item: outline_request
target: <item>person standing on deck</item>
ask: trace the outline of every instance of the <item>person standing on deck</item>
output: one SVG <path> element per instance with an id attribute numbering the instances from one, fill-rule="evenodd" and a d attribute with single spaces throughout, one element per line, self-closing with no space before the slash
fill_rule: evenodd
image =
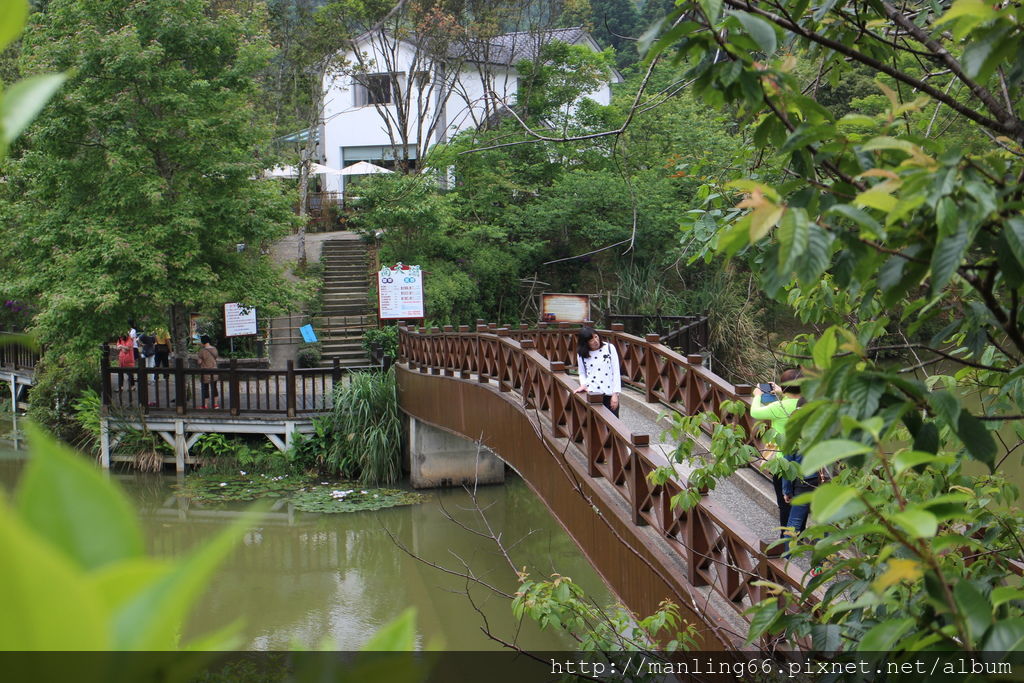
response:
<path id="1" fill-rule="evenodd" d="M 198 353 L 198 359 L 199 367 L 206 370 L 216 370 L 219 356 L 217 349 L 211 344 L 209 336 L 203 334 L 200 339 L 202 345 Z M 202 388 L 202 402 L 201 409 L 208 409 L 208 401 L 212 400 L 212 408 L 219 409 L 218 399 L 217 376 L 212 374 L 203 374 L 201 378 Z"/>
<path id="2" fill-rule="evenodd" d="M 776 435 L 774 441 L 779 446 L 785 442 L 787 422 L 801 404 L 801 389 L 798 381 L 802 376 L 802 371 L 797 367 L 783 372 L 779 378 L 780 384 L 771 383 L 772 393 L 776 400 L 766 402 L 760 385 L 754 388 L 750 414 L 755 419 L 768 420 Z M 802 531 L 807 519 L 807 506 L 792 506 L 791 502 L 794 496 L 794 483 L 773 474 L 773 484 L 779 509 L 781 537 L 785 537 L 788 529 L 793 528 L 796 534 Z M 799 456 L 779 453 L 775 457 L 785 457 L 792 460 Z M 805 482 L 800 482 L 803 493 Z"/>
<path id="3" fill-rule="evenodd" d="M 603 394 L 603 403 L 617 418 L 619 415 L 619 396 L 621 392 L 621 380 L 618 354 L 614 346 L 601 340 L 600 336 L 590 327 L 582 327 L 577 333 L 577 361 L 580 385 L 573 393 L 589 392 Z"/>

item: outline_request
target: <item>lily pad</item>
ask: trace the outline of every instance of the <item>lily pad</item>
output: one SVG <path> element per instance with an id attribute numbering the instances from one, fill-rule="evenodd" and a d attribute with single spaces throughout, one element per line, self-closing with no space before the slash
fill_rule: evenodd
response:
<path id="1" fill-rule="evenodd" d="M 275 476 L 265 475 L 200 473 L 188 476 L 183 484 L 176 486 L 178 494 L 197 503 L 212 507 L 217 507 L 239 502 L 250 502 L 261 498 L 286 499 L 299 511 L 317 513 L 337 513 L 379 509 L 419 503 L 423 498 L 421 494 L 396 489 L 368 488 L 351 481 L 331 481 L 291 475 Z"/>

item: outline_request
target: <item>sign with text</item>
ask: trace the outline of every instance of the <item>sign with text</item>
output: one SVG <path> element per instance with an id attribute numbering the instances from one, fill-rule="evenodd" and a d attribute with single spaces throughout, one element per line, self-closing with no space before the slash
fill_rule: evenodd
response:
<path id="1" fill-rule="evenodd" d="M 225 337 L 249 336 L 257 334 L 256 308 L 243 306 L 237 303 L 226 303 L 224 306 L 224 323 Z"/>
<path id="2" fill-rule="evenodd" d="M 378 274 L 378 289 L 379 319 L 402 319 L 409 320 L 425 318 L 422 273 L 420 266 L 409 266 L 399 263 L 392 268 L 382 267 Z"/>
<path id="3" fill-rule="evenodd" d="M 590 319 L 590 301 L 588 294 L 545 293 L 541 295 L 541 320 L 548 322 L 560 322 L 581 323 Z"/>

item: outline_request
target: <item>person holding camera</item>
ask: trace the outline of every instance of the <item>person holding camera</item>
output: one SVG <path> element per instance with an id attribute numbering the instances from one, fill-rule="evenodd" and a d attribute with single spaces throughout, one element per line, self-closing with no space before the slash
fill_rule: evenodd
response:
<path id="1" fill-rule="evenodd" d="M 779 383 L 759 384 L 754 390 L 750 413 L 751 417 L 769 421 L 775 436 L 774 443 L 780 445 L 785 442 L 787 424 L 790 417 L 803 403 L 799 381 L 803 375 L 799 367 L 783 371 L 779 378 Z M 816 487 L 821 482 L 818 474 L 805 478 L 792 480 L 773 474 L 773 484 L 779 509 L 780 537 L 799 534 L 805 529 L 810 505 L 805 504 L 795 506 L 791 504 L 794 498 Z M 797 451 L 791 454 L 776 454 L 776 457 L 783 457 L 787 460 L 798 463 L 802 461 L 802 455 Z"/>

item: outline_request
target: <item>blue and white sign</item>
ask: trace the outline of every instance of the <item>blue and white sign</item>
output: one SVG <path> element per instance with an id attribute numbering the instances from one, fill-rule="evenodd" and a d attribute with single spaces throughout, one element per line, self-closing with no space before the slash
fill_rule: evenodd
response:
<path id="1" fill-rule="evenodd" d="M 421 266 L 410 266 L 399 263 L 392 268 L 382 267 L 378 274 L 379 319 L 401 319 L 409 320 L 425 318 L 425 313 Z"/>

